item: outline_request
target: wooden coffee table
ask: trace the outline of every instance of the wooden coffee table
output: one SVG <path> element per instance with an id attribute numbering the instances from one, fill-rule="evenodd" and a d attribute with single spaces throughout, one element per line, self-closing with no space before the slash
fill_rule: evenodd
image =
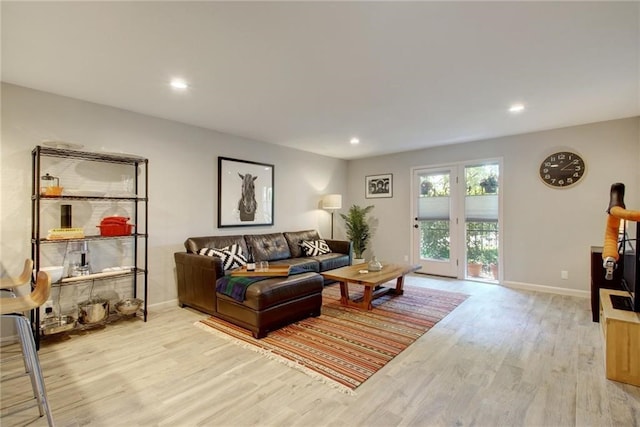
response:
<path id="1" fill-rule="evenodd" d="M 382 271 L 374 272 L 361 273 L 360 270 L 367 270 L 367 264 L 358 264 L 327 271 L 320 274 L 326 278 L 340 282 L 341 300 L 341 304 L 349 306 L 354 306 L 366 310 L 372 310 L 372 300 L 390 292 L 399 295 L 403 295 L 403 282 L 404 276 L 412 272 L 419 270 L 422 266 L 405 264 L 389 264 L 383 265 Z M 355 300 L 350 300 L 348 286 L 349 283 L 364 285 L 364 296 Z M 394 279 L 396 279 L 396 289 L 379 286 Z"/>

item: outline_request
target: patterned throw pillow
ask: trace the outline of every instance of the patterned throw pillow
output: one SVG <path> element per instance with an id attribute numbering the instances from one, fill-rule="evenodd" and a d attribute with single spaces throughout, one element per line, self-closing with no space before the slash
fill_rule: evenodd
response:
<path id="1" fill-rule="evenodd" d="M 321 240 L 304 240 L 300 245 L 302 249 L 306 256 L 316 256 L 326 254 L 332 252 L 325 240 L 319 239 Z"/>
<path id="2" fill-rule="evenodd" d="M 242 254 L 242 248 L 236 244 L 232 244 L 231 246 L 220 249 L 212 248 L 203 248 L 198 251 L 199 255 L 214 256 L 221 258 L 224 270 L 228 270 L 236 267 L 240 267 L 246 265 L 247 261 L 246 257 Z"/>

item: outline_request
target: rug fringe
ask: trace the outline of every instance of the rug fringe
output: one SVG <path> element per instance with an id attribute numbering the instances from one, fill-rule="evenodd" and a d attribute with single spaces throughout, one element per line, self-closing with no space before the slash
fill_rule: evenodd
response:
<path id="1" fill-rule="evenodd" d="M 272 360 L 276 361 L 301 372 L 312 378 L 337 390 L 345 394 L 354 396 L 356 395 L 355 391 L 335 381 L 328 378 L 313 370 L 306 367 L 295 361 L 293 361 L 278 355 L 269 350 L 244 342 L 208 326 L 200 321 L 195 321 L 194 326 L 220 337 L 236 345 L 258 353 Z"/>

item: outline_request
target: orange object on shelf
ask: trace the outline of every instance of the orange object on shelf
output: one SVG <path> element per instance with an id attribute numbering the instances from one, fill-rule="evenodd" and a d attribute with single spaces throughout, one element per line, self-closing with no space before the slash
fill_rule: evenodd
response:
<path id="1" fill-rule="evenodd" d="M 133 224 L 128 224 L 129 217 L 111 216 L 102 219 L 101 224 L 97 226 L 100 230 L 100 236 L 121 236 L 130 235 L 134 226 Z"/>
<path id="2" fill-rule="evenodd" d="M 59 186 L 52 186 L 50 187 L 43 187 L 41 193 L 42 195 L 47 196 L 60 196 L 62 195 L 63 187 Z"/>

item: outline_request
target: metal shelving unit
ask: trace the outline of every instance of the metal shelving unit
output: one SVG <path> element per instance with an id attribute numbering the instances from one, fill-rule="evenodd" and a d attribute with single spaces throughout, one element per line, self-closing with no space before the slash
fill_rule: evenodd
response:
<path id="1" fill-rule="evenodd" d="M 148 159 L 138 156 L 91 152 L 60 148 L 37 146 L 32 150 L 32 185 L 31 204 L 32 208 L 31 255 L 37 272 L 42 266 L 41 249 L 46 246 L 96 241 L 105 242 L 132 241 L 132 268 L 108 276 L 90 275 L 86 277 L 76 277 L 71 281 L 59 281 L 52 284 L 52 289 L 91 283 L 93 288 L 95 283 L 127 278 L 131 279 L 131 297 L 144 299 L 141 309 L 143 320 L 147 321 L 148 272 Z M 79 238 L 48 239 L 42 229 L 43 208 L 52 203 L 69 202 L 69 201 L 84 202 L 92 206 L 107 202 L 115 204 L 129 204 L 132 211 L 131 219 L 135 225 L 135 232 L 129 235 L 107 236 L 92 234 Z M 133 195 L 75 195 L 41 195 L 42 179 L 42 164 L 48 158 L 55 158 L 72 161 L 74 165 L 87 162 L 118 164 L 130 171 L 133 178 Z M 40 335 L 40 310 L 34 310 L 31 317 L 37 344 L 39 345 Z M 143 295 L 138 296 L 139 285 L 141 285 Z M 109 314 L 109 323 L 114 316 Z"/>

